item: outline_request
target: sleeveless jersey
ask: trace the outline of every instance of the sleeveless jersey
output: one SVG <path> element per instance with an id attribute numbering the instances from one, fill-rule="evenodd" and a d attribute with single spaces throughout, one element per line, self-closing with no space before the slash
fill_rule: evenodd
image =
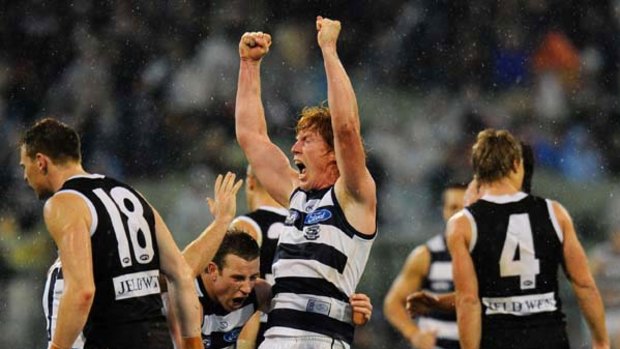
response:
<path id="1" fill-rule="evenodd" d="M 42 301 L 44 313 L 46 320 L 46 329 L 48 344 L 49 346 L 56 327 L 58 312 L 59 301 L 64 289 L 64 283 L 60 259 L 57 259 L 49 269 L 43 295 L 43 299 Z M 81 333 L 72 346 L 72 349 L 82 349 L 84 346 L 84 338 Z"/>
<path id="2" fill-rule="evenodd" d="M 66 181 L 58 193 L 73 193 L 83 198 L 91 211 L 92 223 L 90 228 L 94 279 L 96 290 L 94 299 L 84 331 L 87 342 L 91 331 L 120 327 L 125 324 L 162 319 L 162 305 L 158 278 L 160 269 L 158 246 L 155 231 L 155 221 L 152 209 L 143 197 L 129 186 L 113 179 L 99 175 L 75 176 Z"/>
<path id="3" fill-rule="evenodd" d="M 430 254 L 430 264 L 428 273 L 422 284 L 422 289 L 438 294 L 450 293 L 454 291 L 451 257 L 448 250 L 444 234 L 439 234 L 429 240 L 425 244 Z M 437 331 L 437 339 L 436 346 L 439 348 L 452 349 L 459 349 L 458 332 L 458 327 L 456 321 L 456 314 L 447 312 L 434 311 L 426 315 L 418 318 L 418 325 L 421 329 Z"/>
<path id="4" fill-rule="evenodd" d="M 264 279 L 268 282 L 273 285 L 274 281 L 272 273 L 272 266 L 278 240 L 281 233 L 284 227 L 284 222 L 288 214 L 287 210 L 283 208 L 265 206 L 261 206 L 256 210 L 241 216 L 239 218 L 251 224 L 262 237 L 262 242 L 260 248 L 260 277 Z"/>
<path id="5" fill-rule="evenodd" d="M 245 324 L 258 308 L 258 301 L 254 289 L 245 300 L 240 308 L 229 312 L 222 307 L 218 302 L 213 300 L 209 297 L 203 282 L 199 275 L 195 280 L 196 288 L 203 311 L 202 332 L 203 345 L 205 349 L 234 349 L 240 332 Z"/>
<path id="6" fill-rule="evenodd" d="M 364 270 L 376 233 L 370 236 L 363 235 L 354 229 L 347 221 L 337 200 L 332 186 L 322 190 L 306 192 L 298 188 L 293 193 L 290 200 L 289 214 L 285 222 L 286 227 L 280 236 L 272 269 L 275 277 L 275 284 L 272 290 L 274 295 L 271 305 L 265 337 L 285 337 L 324 336 L 350 344 L 353 340 L 354 328 L 351 318 L 352 314 L 349 297 L 355 290 Z"/>
<path id="7" fill-rule="evenodd" d="M 494 336 L 500 333 L 502 329 L 522 329 L 525 338 L 529 327 L 564 327 L 564 317 L 558 292 L 558 268 L 564 264 L 562 247 L 563 235 L 558 223 L 550 200 L 533 196 L 521 192 L 513 195 L 495 196 L 486 196 L 464 210 L 472 225 L 472 236 L 470 246 L 470 252 L 478 280 L 482 311 L 482 336 Z"/>

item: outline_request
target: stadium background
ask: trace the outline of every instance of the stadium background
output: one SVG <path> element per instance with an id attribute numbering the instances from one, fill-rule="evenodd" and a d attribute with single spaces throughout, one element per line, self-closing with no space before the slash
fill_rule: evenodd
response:
<path id="1" fill-rule="evenodd" d="M 533 193 L 558 199 L 571 211 L 584 244 L 589 250 L 620 224 L 620 111 L 618 103 L 620 1 L 537 0 L 471 1 L 428 0 L 352 1 L 168 1 L 25 0 L 1 2 L 0 25 L 0 347 L 41 348 L 45 346 L 44 323 L 40 301 L 46 270 L 56 253 L 41 221 L 41 204 L 23 182 L 16 145 L 23 128 L 44 115 L 54 115 L 77 127 L 82 136 L 86 169 L 120 178 L 138 187 L 162 213 L 182 247 L 210 222 L 206 201 L 215 174 L 231 169 L 242 176 L 246 161 L 234 138 L 234 103 L 238 64 L 237 43 L 243 31 L 271 32 L 274 44 L 262 67 L 263 95 L 271 137 L 288 152 L 294 136 L 293 124 L 301 107 L 326 100 L 326 81 L 315 36 L 314 17 L 320 14 L 344 22 L 338 51 L 356 89 L 370 167 L 379 185 L 380 232 L 359 289 L 371 295 L 376 309 L 369 325 L 357 332 L 356 348 L 408 348 L 381 315 L 384 294 L 412 247 L 442 230 L 439 200 L 442 185 L 448 181 L 467 181 L 470 176 L 468 157 L 476 132 L 485 127 L 508 128 L 534 147 L 537 164 Z M 585 346 L 584 325 L 569 291 L 564 297 L 574 347 Z M 239 197 L 239 212 L 245 211 L 244 196 Z"/>

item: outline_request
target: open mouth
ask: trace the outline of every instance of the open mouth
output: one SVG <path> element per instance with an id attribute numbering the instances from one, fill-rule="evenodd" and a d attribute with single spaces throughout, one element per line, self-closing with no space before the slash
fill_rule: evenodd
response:
<path id="1" fill-rule="evenodd" d="M 236 308 L 240 307 L 243 303 L 245 301 L 246 297 L 234 297 L 232 301 L 234 307 Z"/>
<path id="2" fill-rule="evenodd" d="M 295 164 L 299 172 L 299 173 L 304 174 L 306 171 L 306 166 L 301 162 L 295 162 Z"/>

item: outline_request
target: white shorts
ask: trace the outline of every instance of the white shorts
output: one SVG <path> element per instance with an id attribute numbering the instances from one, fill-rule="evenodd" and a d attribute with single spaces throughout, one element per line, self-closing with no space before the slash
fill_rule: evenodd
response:
<path id="1" fill-rule="evenodd" d="M 350 345 L 345 342 L 340 340 L 335 340 L 325 336 L 305 336 L 303 337 L 269 337 L 264 340 L 259 347 L 259 349 L 350 349 Z"/>

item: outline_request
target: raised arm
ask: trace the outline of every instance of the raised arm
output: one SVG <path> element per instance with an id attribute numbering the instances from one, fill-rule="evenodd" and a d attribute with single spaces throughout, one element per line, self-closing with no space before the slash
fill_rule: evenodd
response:
<path id="1" fill-rule="evenodd" d="M 434 332 L 421 330 L 411 318 L 407 312 L 406 307 L 407 296 L 421 288 L 424 280 L 428 274 L 430 263 L 430 252 L 426 246 L 419 246 L 411 252 L 404 265 L 400 273 L 394 281 L 384 300 L 384 313 L 390 324 L 398 330 L 401 334 L 412 346 L 422 349 L 431 349 L 435 347 L 436 341 L 436 336 Z"/>
<path id="2" fill-rule="evenodd" d="M 85 325 L 91 307 L 94 299 L 95 287 L 93 274 L 91 245 L 89 229 L 92 219 L 89 209 L 83 199 L 74 194 L 68 193 L 59 193 L 48 200 L 44 209 L 44 217 L 47 228 L 58 247 L 62 267 L 64 282 L 64 290 L 60 301 L 56 329 L 52 336 L 52 348 L 71 348 Z"/>
<path id="3" fill-rule="evenodd" d="M 341 27 L 340 22 L 320 17 L 316 19 L 317 39 L 323 56 L 328 86 L 328 100 L 334 137 L 334 148 L 340 177 L 336 183 L 336 194 L 344 209 L 345 214 L 354 227 L 362 232 L 371 233 L 375 231 L 376 217 L 376 185 L 366 166 L 366 158 L 360 131 L 360 123 L 356 98 L 351 82 L 337 54 L 337 41 Z"/>
<path id="4" fill-rule="evenodd" d="M 272 197 L 282 205 L 287 206 L 289 197 L 293 190 L 297 185 L 297 173 L 293 170 L 287 157 L 270 139 L 268 135 L 263 104 L 261 98 L 260 64 L 262 59 L 267 53 L 271 44 L 271 38 L 269 34 L 257 32 L 243 34 L 239 44 L 240 66 L 236 101 L 235 118 L 236 136 L 239 144 L 243 150 L 257 177 Z"/>
<path id="5" fill-rule="evenodd" d="M 605 324 L 605 318 L 603 302 L 588 265 L 588 261 L 582 246 L 578 239 L 570 216 L 566 210 L 557 202 L 553 202 L 553 208 L 564 237 L 563 244 L 563 252 L 567 275 L 570 281 L 582 312 L 585 318 L 591 333 L 592 339 L 592 347 L 596 349 L 607 349 L 611 346 Z"/>
<path id="6" fill-rule="evenodd" d="M 167 282 L 168 295 L 170 301 L 169 305 L 178 319 L 180 332 L 183 344 L 183 349 L 193 348 L 194 349 L 202 348 L 201 334 L 200 330 L 201 314 L 200 306 L 193 282 L 192 272 L 174 241 L 168 228 L 163 220 L 157 211 L 153 209 L 155 220 L 156 233 L 160 258 L 160 262 L 161 270 L 166 278 Z"/>
<path id="7" fill-rule="evenodd" d="M 214 191 L 214 199 L 207 198 L 210 210 L 214 218 L 213 222 L 194 240 L 183 250 L 183 256 L 192 271 L 192 276 L 196 277 L 205 270 L 208 264 L 214 257 L 220 245 L 222 240 L 236 213 L 236 195 L 243 182 L 241 179 L 235 183 L 236 175 L 230 172 L 224 176 L 218 175 L 215 182 Z"/>
<path id="8" fill-rule="evenodd" d="M 481 305 L 478 296 L 478 284 L 477 277 L 471 257 L 468 248 L 471 237 L 471 229 L 469 221 L 462 212 L 455 214 L 448 222 L 447 231 L 447 238 L 449 250 L 452 257 L 453 271 L 456 299 L 455 297 L 459 338 L 461 348 L 466 349 L 478 349 L 480 345 L 481 333 Z"/>

